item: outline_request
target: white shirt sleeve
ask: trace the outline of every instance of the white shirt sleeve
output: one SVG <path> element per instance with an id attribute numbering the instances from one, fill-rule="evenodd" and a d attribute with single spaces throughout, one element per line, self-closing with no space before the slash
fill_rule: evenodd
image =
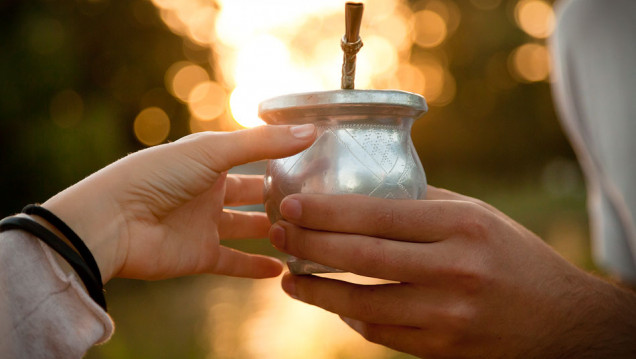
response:
<path id="1" fill-rule="evenodd" d="M 90 298 L 76 274 L 72 271 L 64 271 L 58 263 L 58 255 L 37 238 L 23 231 L 11 230 L 0 233 L 0 358 L 81 358 L 94 345 L 108 341 L 114 330 L 114 325 L 108 314 Z"/>
<path id="2" fill-rule="evenodd" d="M 636 0 L 568 0 L 557 4 L 557 28 L 551 40 L 553 59 L 553 90 L 557 108 L 565 130 L 571 141 L 584 171 L 588 190 L 588 208 L 590 219 L 594 258 L 599 266 L 627 281 L 636 283 L 636 139 L 636 27 Z"/>

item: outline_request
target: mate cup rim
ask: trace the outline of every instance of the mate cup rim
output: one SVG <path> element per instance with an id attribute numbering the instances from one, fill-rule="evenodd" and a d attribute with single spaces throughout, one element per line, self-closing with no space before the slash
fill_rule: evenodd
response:
<path id="1" fill-rule="evenodd" d="M 428 107 L 425 98 L 418 94 L 397 90 L 347 90 L 340 90 L 287 94 L 267 99 L 259 104 L 258 113 L 261 118 L 269 124 L 298 124 L 314 122 L 318 120 L 336 117 L 340 120 L 360 120 L 374 116 L 379 116 L 395 118 L 407 118 L 418 119 L 428 111 Z"/>

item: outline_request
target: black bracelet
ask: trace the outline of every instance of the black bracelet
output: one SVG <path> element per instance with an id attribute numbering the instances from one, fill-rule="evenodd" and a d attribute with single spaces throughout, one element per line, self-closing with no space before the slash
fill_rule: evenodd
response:
<path id="1" fill-rule="evenodd" d="M 92 254 L 80 237 L 63 221 L 53 213 L 37 204 L 29 204 L 23 208 L 22 213 L 32 215 L 36 215 L 46 220 L 68 239 L 86 263 L 93 273 L 93 274 L 101 283 L 102 279 L 101 274 L 98 266 Z"/>
<path id="2" fill-rule="evenodd" d="M 37 237 L 54 250 L 68 262 L 78 275 L 82 281 L 92 299 L 106 311 L 107 309 L 101 278 L 97 279 L 84 260 L 75 251 L 52 232 L 32 219 L 21 217 L 8 217 L 0 221 L 0 232 L 14 229 L 23 230 Z"/>

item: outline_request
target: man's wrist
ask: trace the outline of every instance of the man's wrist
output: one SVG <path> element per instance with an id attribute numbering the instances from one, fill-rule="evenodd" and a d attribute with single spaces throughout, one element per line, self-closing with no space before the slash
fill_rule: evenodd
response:
<path id="1" fill-rule="evenodd" d="M 587 294 L 587 299 L 582 301 L 574 310 L 578 311 L 576 316 L 580 324 L 571 334 L 578 343 L 575 358 L 636 358 L 636 293 L 599 278 L 591 276 L 593 284 Z"/>

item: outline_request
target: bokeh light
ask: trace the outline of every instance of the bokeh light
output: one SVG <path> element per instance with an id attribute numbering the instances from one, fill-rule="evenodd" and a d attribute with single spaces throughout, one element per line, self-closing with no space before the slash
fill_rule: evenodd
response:
<path id="1" fill-rule="evenodd" d="M 206 70 L 200 66 L 186 61 L 180 61 L 171 66 L 166 73 L 166 84 L 168 89 L 175 97 L 183 102 L 187 102 L 191 91 L 197 86 L 202 83 L 209 81 L 209 76 Z"/>
<path id="2" fill-rule="evenodd" d="M 167 114 L 161 109 L 157 107 L 150 107 L 141 111 L 136 117 L 134 121 L 134 132 L 137 139 L 146 146 L 152 146 L 162 143 L 167 137 L 170 130 L 170 120 Z"/>
<path id="3" fill-rule="evenodd" d="M 396 88 L 415 93 L 424 94 L 426 87 L 426 79 L 424 74 L 420 68 L 409 63 L 402 63 L 397 67 L 395 71 L 387 74 L 386 78 L 378 79 L 385 81 L 386 86 L 379 86 L 377 87 Z"/>
<path id="4" fill-rule="evenodd" d="M 445 24 L 447 32 L 447 37 L 453 34 L 457 29 L 461 21 L 461 12 L 457 5 L 454 1 L 446 0 L 420 0 L 413 4 L 414 11 L 426 10 L 431 11 L 441 16 Z"/>
<path id="5" fill-rule="evenodd" d="M 192 115 L 198 119 L 203 120 L 212 120 L 217 118 L 225 111 L 227 99 L 226 92 L 221 85 L 216 82 L 210 81 L 199 83 L 190 93 L 188 99 L 188 106 Z"/>
<path id="6" fill-rule="evenodd" d="M 429 48 L 435 47 L 441 44 L 445 40 L 447 33 L 447 28 L 444 19 L 436 12 L 429 10 L 418 11 L 414 16 L 415 24 L 413 34 L 413 39 L 416 44 L 422 47 Z"/>
<path id="7" fill-rule="evenodd" d="M 237 122 L 239 124 L 244 127 L 252 127 L 264 124 L 264 122 L 258 117 L 258 113 L 257 111 L 259 102 L 261 101 L 261 97 L 255 92 L 243 87 L 237 87 L 232 93 L 230 97 L 230 108 L 232 116 Z"/>
<path id="8" fill-rule="evenodd" d="M 547 38 L 553 32 L 555 24 L 555 17 L 553 9 L 551 5 L 545 1 L 541 0 L 520 0 L 515 7 L 515 19 L 519 27 L 525 32 L 531 36 L 541 39 Z"/>
<path id="9" fill-rule="evenodd" d="M 550 56 L 547 47 L 543 45 L 533 43 L 529 43 L 520 46 L 511 53 L 509 60 L 509 64 L 512 74 L 519 80 L 523 82 L 536 82 L 546 80 L 550 73 Z"/>
<path id="10" fill-rule="evenodd" d="M 211 287 L 207 296 L 210 304 L 207 308 L 208 314 L 204 338 L 208 338 L 209 358 L 225 358 L 292 359 L 310 357 L 314 359 L 351 358 L 384 358 L 387 352 L 382 346 L 366 342 L 359 334 L 352 330 L 334 314 L 292 299 L 280 289 L 280 279 L 258 281 L 251 284 L 249 292 L 230 285 Z M 361 284 L 371 284 L 386 283 L 385 281 L 363 277 L 347 273 L 323 274 L 321 276 L 346 280 Z"/>
<path id="11" fill-rule="evenodd" d="M 365 56 L 358 56 L 357 71 L 361 76 L 357 84 L 359 88 L 366 88 L 371 86 L 372 80 L 375 74 L 383 74 L 395 70 L 399 62 L 397 49 L 389 40 L 382 36 L 374 35 L 370 35 L 365 40 Z"/>
<path id="12" fill-rule="evenodd" d="M 424 88 L 421 93 L 426 99 L 428 104 L 435 106 L 444 106 L 453 101 L 456 91 L 456 84 L 453 76 L 439 58 L 430 54 L 423 54 L 425 55 L 414 56 L 412 60 L 415 67 L 423 74 L 424 80 Z"/>
<path id="13" fill-rule="evenodd" d="M 383 34 L 384 39 L 394 46 L 399 51 L 411 51 L 412 42 L 410 39 L 410 35 L 413 30 L 412 12 L 407 6 L 403 5 L 394 8 L 390 16 L 386 16 L 377 20 L 372 26 L 377 29 L 378 33 Z"/>

